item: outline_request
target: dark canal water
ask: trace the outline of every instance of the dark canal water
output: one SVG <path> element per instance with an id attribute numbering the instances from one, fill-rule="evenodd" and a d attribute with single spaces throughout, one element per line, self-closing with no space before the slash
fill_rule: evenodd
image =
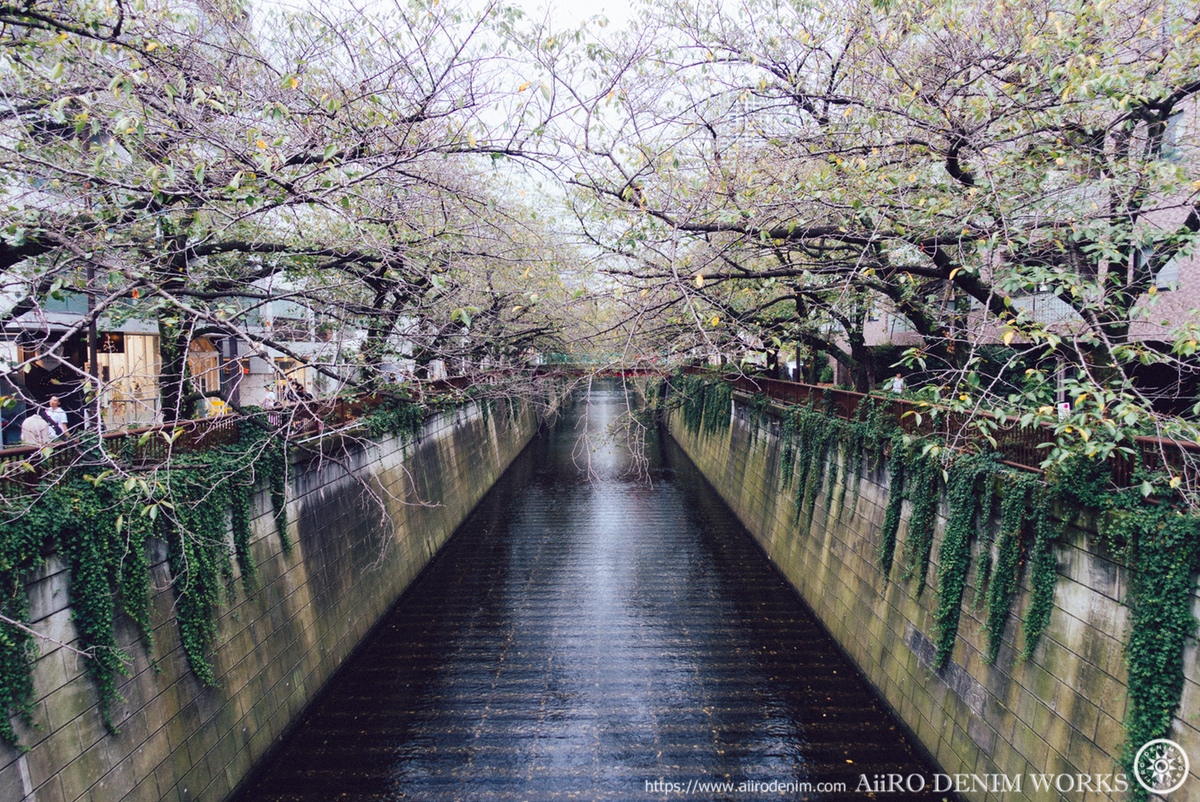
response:
<path id="1" fill-rule="evenodd" d="M 239 800 L 454 800 L 871 799 L 856 792 L 861 778 L 890 773 L 933 775 L 880 703 L 823 633 L 738 523 L 673 444 L 647 438 L 641 470 L 621 436 L 605 436 L 626 411 L 625 395 L 611 385 L 573 403 L 558 424 L 529 447 L 349 664 L 335 679 L 245 789 Z M 846 783 L 842 792 L 820 789 L 819 783 Z"/>

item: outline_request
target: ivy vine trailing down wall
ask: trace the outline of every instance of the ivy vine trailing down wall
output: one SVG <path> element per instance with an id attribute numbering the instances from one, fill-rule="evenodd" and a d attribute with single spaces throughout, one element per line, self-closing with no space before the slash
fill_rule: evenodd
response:
<path id="1" fill-rule="evenodd" d="M 30 603 L 25 590 L 25 577 L 57 552 L 69 568 L 70 608 L 80 650 L 88 656 L 84 665 L 98 692 L 101 714 L 108 729 L 116 731 L 110 714 L 119 676 L 127 674 L 128 655 L 118 648 L 114 627 L 117 616 L 124 613 L 138 626 L 144 647 L 153 654 L 149 609 L 150 569 L 148 549 L 152 538 L 166 543 L 182 646 L 195 676 L 206 685 L 218 684 L 209 660 L 219 608 L 237 593 L 232 560 L 236 560 L 244 592 L 254 592 L 257 574 L 250 552 L 252 501 L 257 486 L 266 485 L 285 554 L 292 550 L 287 534 L 286 483 L 288 464 L 286 437 L 262 413 L 240 420 L 238 442 L 201 451 L 177 451 L 168 463 L 156 469 L 117 476 L 109 467 L 123 455 L 101 452 L 101 442 L 82 440 L 68 447 L 76 451 L 71 467 L 47 474 L 37 487 L 0 501 L 5 509 L 0 526 L 0 701 L 0 738 L 18 746 L 10 715 L 31 721 L 34 692 L 31 672 L 38 648 L 29 628 Z M 369 435 L 417 435 L 430 409 L 415 403 L 397 402 L 379 407 L 360 422 Z M 133 438 L 126 443 L 132 457 Z"/>
<path id="2" fill-rule="evenodd" d="M 892 572 L 903 501 L 909 501 L 909 524 L 900 579 L 914 582 L 917 597 L 925 591 L 941 489 L 945 488 L 946 523 L 937 560 L 934 669 L 947 666 L 956 641 L 974 538 L 991 530 L 992 498 L 1001 499 L 997 540 L 983 540 L 976 584 L 985 613 L 986 661 L 996 661 L 1024 567 L 1029 565 L 1031 597 L 1023 622 L 1022 660 L 1032 656 L 1049 622 L 1058 573 L 1054 544 L 1081 510 L 1096 517 L 1101 539 L 1128 566 L 1130 581 L 1126 603 L 1132 611 L 1128 650 L 1128 702 L 1125 764 L 1130 770 L 1136 749 L 1151 739 L 1167 737 L 1184 688 L 1183 649 L 1196 624 L 1190 609 L 1195 572 L 1200 566 L 1200 518 L 1184 509 L 1170 491 L 1112 487 L 1110 466 L 1080 457 L 1071 458 L 1040 476 L 1004 466 L 998 453 L 953 451 L 941 443 L 906 435 L 885 412 L 886 402 L 867 396 L 850 421 L 809 404 L 780 409 L 781 481 L 794 489 L 796 522 L 811 523 L 814 499 L 824 481 L 830 516 L 854 506 L 834 493 L 854 496 L 864 468 L 887 463 L 889 494 L 880 535 L 878 565 L 886 577 Z M 674 399 L 691 434 L 726 432 L 731 420 L 731 388 L 717 376 L 681 375 L 671 378 Z M 1141 482 L 1149 477 L 1139 469 L 1134 474 L 1141 488 L 1167 487 L 1166 483 Z M 756 425 L 767 405 L 760 401 L 749 406 Z"/>

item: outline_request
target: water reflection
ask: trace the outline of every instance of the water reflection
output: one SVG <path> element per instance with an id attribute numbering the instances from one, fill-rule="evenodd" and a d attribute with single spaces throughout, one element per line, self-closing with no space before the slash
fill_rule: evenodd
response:
<path id="1" fill-rule="evenodd" d="M 624 393 L 611 385 L 582 398 L 520 458 L 350 665 L 311 708 L 292 736 L 245 790 L 242 800 L 413 799 L 664 799 L 677 783 L 698 799 L 743 799 L 779 793 L 737 791 L 736 784 L 846 782 L 851 791 L 865 772 L 930 772 L 726 509 L 672 445 L 648 437 L 641 463 L 612 428 L 627 413 Z M 849 796 L 806 790 L 786 798 L 833 799 Z M 734 782 L 734 790 L 699 789 L 695 783 Z"/>

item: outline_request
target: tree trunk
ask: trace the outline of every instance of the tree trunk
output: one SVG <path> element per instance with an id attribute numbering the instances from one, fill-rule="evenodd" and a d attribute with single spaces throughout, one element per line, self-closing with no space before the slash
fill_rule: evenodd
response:
<path id="1" fill-rule="evenodd" d="M 184 328 L 176 322 L 172 323 L 159 319 L 159 346 L 161 363 L 160 382 L 160 391 L 163 423 L 171 423 L 192 417 L 192 408 L 194 404 L 188 400 L 191 395 L 191 385 L 188 374 L 188 355 L 189 341 Z"/>

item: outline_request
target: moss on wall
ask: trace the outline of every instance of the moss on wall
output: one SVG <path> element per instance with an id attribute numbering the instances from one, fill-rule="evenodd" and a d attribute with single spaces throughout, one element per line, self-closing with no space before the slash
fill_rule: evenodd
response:
<path id="1" fill-rule="evenodd" d="M 763 414 L 735 396 L 728 431 L 690 429 L 677 411 L 667 418 L 671 433 L 880 692 L 941 765 L 949 772 L 1018 774 L 1037 772 L 1113 773 L 1128 770 L 1128 747 L 1164 733 L 1200 754 L 1200 734 L 1192 721 L 1174 716 L 1180 695 L 1200 692 L 1200 671 L 1180 659 L 1186 643 L 1193 644 L 1194 554 L 1178 544 L 1200 542 L 1175 512 L 1140 514 L 1136 533 L 1121 534 L 1113 516 L 1079 515 L 1080 497 L 1051 491 L 1036 477 L 1009 473 L 982 456 L 975 461 L 935 460 L 926 446 L 896 455 L 898 440 L 888 439 L 890 471 L 868 458 L 857 465 L 844 444 L 813 450 L 807 466 L 801 457 L 806 423 L 794 410 L 766 410 L 781 421 L 774 426 L 758 423 Z M 839 482 L 845 503 L 829 492 L 808 513 L 809 495 L 786 489 L 814 473 L 829 488 Z M 1147 558 L 1136 572 L 1126 568 L 1139 542 L 1144 555 L 1169 539 L 1173 544 L 1157 570 Z M 903 553 L 907 582 L 889 581 L 889 554 Z M 1146 649 L 1149 657 L 1127 663 L 1126 639 L 1133 622 L 1130 650 Z M 934 598 L 922 594 L 927 573 L 938 578 Z M 1140 666 L 1166 665 L 1142 683 Z M 952 492 L 941 491 L 944 467 Z"/>
<path id="2" fill-rule="evenodd" d="M 45 644 L 34 663 L 29 724 L 12 719 L 24 751 L 0 745 L 0 799 L 81 797 L 96 787 L 105 799 L 225 799 L 395 600 L 537 431 L 538 417 L 529 407 L 485 417 L 478 404 L 438 414 L 425 422 L 412 440 L 384 435 L 368 448 L 347 440 L 336 447 L 336 461 L 316 455 L 290 464 L 285 497 L 291 548 L 286 548 L 276 528 L 278 491 L 270 481 L 253 485 L 243 514 L 249 531 L 241 543 L 226 539 L 220 547 L 242 559 L 217 572 L 223 591 L 239 579 L 249 583 L 215 614 L 205 656 L 211 668 L 211 687 L 197 680 L 176 616 L 179 595 L 170 588 L 177 558 L 168 542 L 152 538 L 147 556 L 148 596 L 142 626 L 153 635 L 153 653 L 147 650 L 134 619 L 121 613 L 114 616 L 113 645 L 128 657 L 110 695 L 113 733 L 103 727 L 103 696 L 88 675 L 87 662 L 72 651 L 82 636 L 69 597 L 86 552 L 45 560 L 30 574 L 27 597 L 33 628 L 52 633 L 66 645 Z M 412 431 L 411 419 L 399 421 Z"/>

